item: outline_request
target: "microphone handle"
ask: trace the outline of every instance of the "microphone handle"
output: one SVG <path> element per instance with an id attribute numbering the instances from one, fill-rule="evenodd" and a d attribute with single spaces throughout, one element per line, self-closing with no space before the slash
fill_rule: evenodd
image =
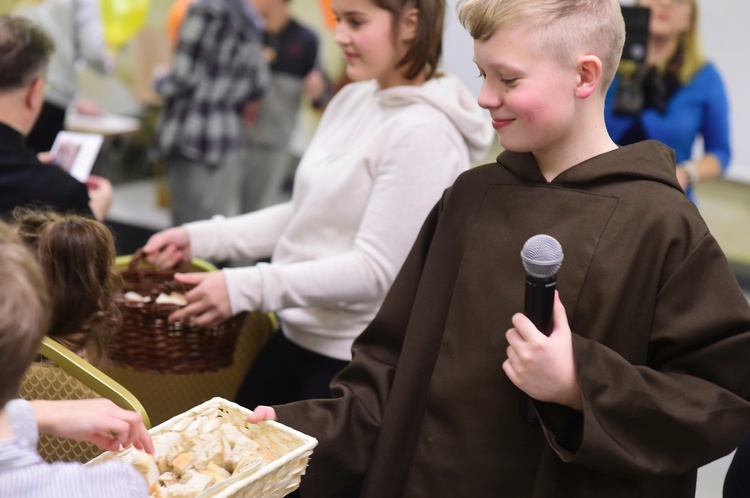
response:
<path id="1" fill-rule="evenodd" d="M 554 296 L 556 285 L 556 275 L 545 278 L 538 278 L 527 274 L 525 289 L 524 313 L 541 332 L 548 336 L 552 331 L 553 323 L 552 319 L 554 300 Z M 522 391 L 521 396 L 521 412 L 523 417 L 530 423 L 537 423 L 538 419 L 533 404 L 532 398 Z"/>

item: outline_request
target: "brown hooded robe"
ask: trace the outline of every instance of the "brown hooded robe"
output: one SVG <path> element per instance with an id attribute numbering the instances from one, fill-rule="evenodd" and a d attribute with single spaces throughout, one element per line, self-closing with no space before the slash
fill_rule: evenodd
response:
<path id="1" fill-rule="evenodd" d="M 750 429 L 750 309 L 722 252 L 693 204 L 686 198 L 675 179 L 673 153 L 666 146 L 650 141 L 624 147 L 580 163 L 547 183 L 530 154 L 503 152 L 497 163 L 472 170 L 461 176 L 430 215 L 377 317 L 354 344 L 354 360 L 332 383 L 334 399 L 302 402 L 276 407 L 280 421 L 320 439 L 301 487 L 303 497 L 349 496 L 344 490 L 360 487 L 362 498 L 418 497 L 694 497 L 696 468 L 730 452 Z M 519 391 L 502 371 L 512 314 L 523 310 L 525 274 L 519 254 L 525 240 L 543 232 L 559 240 L 566 255 L 556 281 L 573 333 L 574 359 L 584 401 L 583 414 L 555 404 L 536 403 L 542 423 L 531 425 L 519 415 Z"/>

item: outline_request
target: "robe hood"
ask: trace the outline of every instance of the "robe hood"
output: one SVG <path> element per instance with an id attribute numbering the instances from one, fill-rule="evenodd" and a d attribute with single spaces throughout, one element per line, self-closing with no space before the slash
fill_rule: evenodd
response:
<path id="1" fill-rule="evenodd" d="M 574 166 L 557 176 L 551 183 L 574 184 L 587 184 L 625 178 L 648 180 L 665 184 L 681 191 L 675 172 L 674 150 L 657 141 L 648 140 L 606 153 L 611 159 L 603 163 L 595 157 Z M 538 167 L 533 154 L 505 151 L 497 157 L 497 162 L 516 176 L 526 181 L 547 183 Z"/>
<path id="2" fill-rule="evenodd" d="M 482 161 L 486 156 L 495 136 L 494 131 L 490 125 L 491 120 L 478 105 L 476 99 L 469 91 L 464 84 L 453 75 L 443 73 L 419 86 L 397 86 L 381 90 L 379 94 L 380 102 L 384 107 L 399 106 L 414 103 L 422 103 L 427 104 L 442 112 L 451 121 L 461 134 L 469 150 L 470 158 L 472 162 Z"/>

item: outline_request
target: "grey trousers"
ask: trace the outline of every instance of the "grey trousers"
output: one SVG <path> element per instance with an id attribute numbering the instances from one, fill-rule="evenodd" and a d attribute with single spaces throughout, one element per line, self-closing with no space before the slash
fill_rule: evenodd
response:
<path id="1" fill-rule="evenodd" d="M 208 219 L 217 214 L 228 216 L 238 214 L 239 193 L 238 184 L 239 170 L 243 157 L 241 151 L 229 155 L 222 165 L 216 166 L 208 166 L 204 164 L 179 155 L 171 156 L 165 159 L 167 181 L 169 190 L 170 206 L 174 226 L 189 222 Z"/>
<path id="2" fill-rule="evenodd" d="M 277 148 L 257 145 L 245 147 L 245 159 L 241 169 L 240 209 L 242 213 L 251 212 L 279 202 L 282 187 L 290 166 L 292 158 L 287 147 Z"/>

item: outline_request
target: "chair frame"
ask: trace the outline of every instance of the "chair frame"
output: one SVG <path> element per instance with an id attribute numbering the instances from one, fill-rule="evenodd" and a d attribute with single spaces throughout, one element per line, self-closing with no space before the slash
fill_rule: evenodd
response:
<path id="1" fill-rule="evenodd" d="M 122 408 L 138 412 L 147 428 L 151 427 L 150 420 L 145 409 L 138 399 L 123 386 L 64 346 L 50 337 L 44 337 L 39 349 L 39 353 L 50 360 L 59 367 L 103 397 L 109 399 Z"/>

